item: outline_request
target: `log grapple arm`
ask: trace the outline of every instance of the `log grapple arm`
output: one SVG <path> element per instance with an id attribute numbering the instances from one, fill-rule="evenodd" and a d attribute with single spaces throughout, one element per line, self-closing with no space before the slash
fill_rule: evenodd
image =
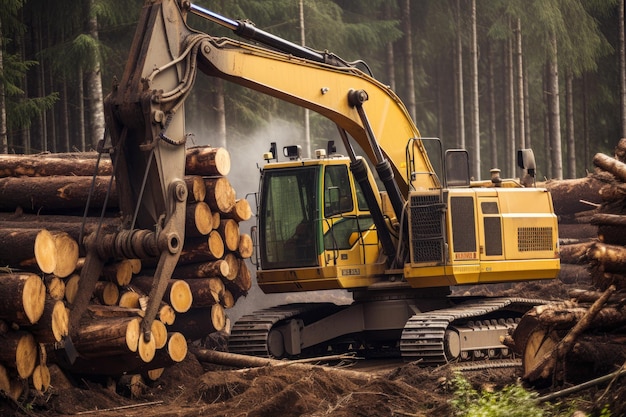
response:
<path id="1" fill-rule="evenodd" d="M 151 326 L 180 255 L 184 240 L 187 189 L 184 181 L 185 167 L 185 125 L 183 104 L 191 89 L 196 76 L 196 56 L 199 46 L 198 35 L 187 27 L 181 2 L 177 0 L 147 1 L 144 5 L 122 78 L 114 83 L 112 91 L 105 99 L 105 115 L 108 135 L 99 146 L 110 153 L 114 168 L 114 172 L 122 219 L 122 229 L 115 233 L 96 232 L 83 239 L 87 254 L 79 283 L 79 290 L 71 310 L 71 328 L 76 329 L 88 303 L 104 264 L 108 259 L 135 258 L 159 258 L 142 323 L 143 342 L 148 343 L 151 338 Z"/>

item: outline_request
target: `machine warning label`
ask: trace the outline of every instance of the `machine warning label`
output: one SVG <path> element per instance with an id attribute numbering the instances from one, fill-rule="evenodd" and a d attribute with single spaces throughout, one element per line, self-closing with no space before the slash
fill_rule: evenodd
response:
<path id="1" fill-rule="evenodd" d="M 477 259 L 476 252 L 455 252 L 455 260 L 470 260 Z"/>

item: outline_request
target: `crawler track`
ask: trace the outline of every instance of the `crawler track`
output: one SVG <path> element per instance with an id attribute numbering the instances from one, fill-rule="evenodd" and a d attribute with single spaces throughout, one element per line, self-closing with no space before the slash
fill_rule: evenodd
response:
<path id="1" fill-rule="evenodd" d="M 543 300 L 519 298 L 503 297 L 499 298 L 480 299 L 460 303 L 450 308 L 421 313 L 412 316 L 404 327 L 400 344 L 400 348 L 403 358 L 408 361 L 417 361 L 427 366 L 435 366 L 445 364 L 452 360 L 460 360 L 478 359 L 482 357 L 505 357 L 509 354 L 499 342 L 499 335 L 516 325 L 511 318 L 504 316 L 504 312 L 523 313 L 536 304 L 545 304 Z M 469 333 L 472 337 L 476 336 L 493 339 L 480 348 L 464 343 Z"/>
<path id="2" fill-rule="evenodd" d="M 515 320 L 534 305 L 545 304 L 544 300 L 509 297 L 460 300 L 453 307 L 416 314 L 409 318 L 402 332 L 399 344 L 399 349 L 403 359 L 410 362 L 417 362 L 425 366 L 437 366 L 453 362 L 461 362 L 466 366 L 473 362 L 490 362 L 479 366 L 500 367 L 496 362 L 503 359 L 511 359 L 512 355 L 506 347 L 501 344 L 500 337 L 516 326 Z M 282 344 L 280 332 L 271 332 L 276 325 L 292 318 L 314 321 L 344 307 L 326 303 L 303 303 L 268 308 L 243 317 L 236 322 L 232 329 L 228 347 L 230 352 L 261 357 L 280 357 L 275 347 Z M 324 354 L 317 349 L 316 354 Z"/>

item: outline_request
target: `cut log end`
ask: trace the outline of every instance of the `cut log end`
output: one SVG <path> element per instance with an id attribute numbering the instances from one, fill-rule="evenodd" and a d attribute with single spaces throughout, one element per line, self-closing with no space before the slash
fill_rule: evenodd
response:
<path id="1" fill-rule="evenodd" d="M 193 298 L 192 293 L 189 286 L 185 281 L 181 280 L 174 280 L 170 288 L 169 300 L 172 307 L 176 312 L 181 313 L 188 311 L 192 304 Z"/>
<path id="2" fill-rule="evenodd" d="M 24 311 L 31 323 L 36 323 L 41 317 L 43 313 L 45 305 L 45 298 L 46 290 L 45 285 L 39 277 L 35 275 L 30 275 L 25 282 L 22 294 L 22 303 Z"/>
<path id="3" fill-rule="evenodd" d="M 137 352 L 138 348 L 139 340 L 140 337 L 144 338 L 141 334 L 141 328 L 140 324 L 141 320 L 142 319 L 136 318 L 129 322 L 126 329 L 126 344 L 130 352 Z"/>
<path id="4" fill-rule="evenodd" d="M 161 349 L 166 345 L 167 341 L 167 330 L 165 324 L 159 320 L 154 320 L 151 327 L 151 332 L 152 336 L 155 340 L 155 349 Z"/>
<path id="5" fill-rule="evenodd" d="M 15 360 L 17 372 L 21 378 L 25 379 L 32 375 L 35 368 L 38 356 L 37 348 L 37 344 L 32 334 L 25 332 L 20 332 L 15 353 Z"/>
<path id="6" fill-rule="evenodd" d="M 42 272 L 50 274 L 53 273 L 56 268 L 57 257 L 56 254 L 55 240 L 52 234 L 44 229 L 37 234 L 34 245 L 34 252 L 36 261 L 39 268 Z"/>
<path id="7" fill-rule="evenodd" d="M 167 350 L 170 357 L 174 362 L 180 362 L 186 357 L 188 349 L 187 343 L 185 338 L 182 334 L 177 332 L 174 332 L 169 334 L 169 339 L 167 343 Z"/>
<path id="8" fill-rule="evenodd" d="M 142 334 L 140 333 L 138 344 L 137 352 L 138 352 L 140 358 L 146 363 L 151 362 L 154 357 L 156 353 L 156 342 L 155 337 L 151 337 L 149 341 L 146 341 Z"/>

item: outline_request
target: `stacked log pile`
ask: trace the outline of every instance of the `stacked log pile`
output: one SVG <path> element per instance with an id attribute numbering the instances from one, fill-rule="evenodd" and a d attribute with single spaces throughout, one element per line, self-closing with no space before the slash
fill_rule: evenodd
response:
<path id="1" fill-rule="evenodd" d="M 626 138 L 618 143 L 613 156 L 597 153 L 592 160 L 597 169 L 585 178 L 574 180 L 557 181 L 545 184 L 552 193 L 556 213 L 559 217 L 562 266 L 577 264 L 586 269 L 590 277 L 588 288 L 571 290 L 567 301 L 536 307 L 527 313 L 509 341 L 512 347 L 523 355 L 525 378 L 531 381 L 550 380 L 573 382 L 588 379 L 621 366 L 626 360 L 626 248 Z"/>
<path id="2" fill-rule="evenodd" d="M 51 385 L 48 364 L 55 364 L 75 373 L 105 375 L 140 374 L 150 379 L 157 379 L 165 367 L 186 357 L 188 341 L 200 339 L 216 331 L 224 330 L 227 320 L 225 311 L 251 288 L 251 275 L 244 261 L 252 255 L 252 238 L 239 230 L 239 223 L 251 218 L 251 208 L 245 199 L 239 199 L 227 178 L 231 157 L 224 148 L 196 147 L 187 149 L 185 181 L 188 187 L 185 240 L 180 260 L 173 274 L 152 329 L 152 339 L 146 343 L 140 332 L 141 322 L 158 259 L 117 259 L 106 262 L 87 309 L 77 329 L 69 329 L 69 313 L 77 291 L 85 254 L 79 239 L 93 231 L 114 232 L 120 228 L 115 187 L 110 160 L 101 159 L 87 217 L 82 217 L 96 164 L 96 153 L 26 156 L 0 155 L 0 338 L 5 345 L 0 354 L 0 389 L 16 397 L 29 385 L 42 392 Z M 70 366 L 61 347 L 70 340 L 79 357 Z M 106 199 L 107 211 L 101 211 Z"/>

